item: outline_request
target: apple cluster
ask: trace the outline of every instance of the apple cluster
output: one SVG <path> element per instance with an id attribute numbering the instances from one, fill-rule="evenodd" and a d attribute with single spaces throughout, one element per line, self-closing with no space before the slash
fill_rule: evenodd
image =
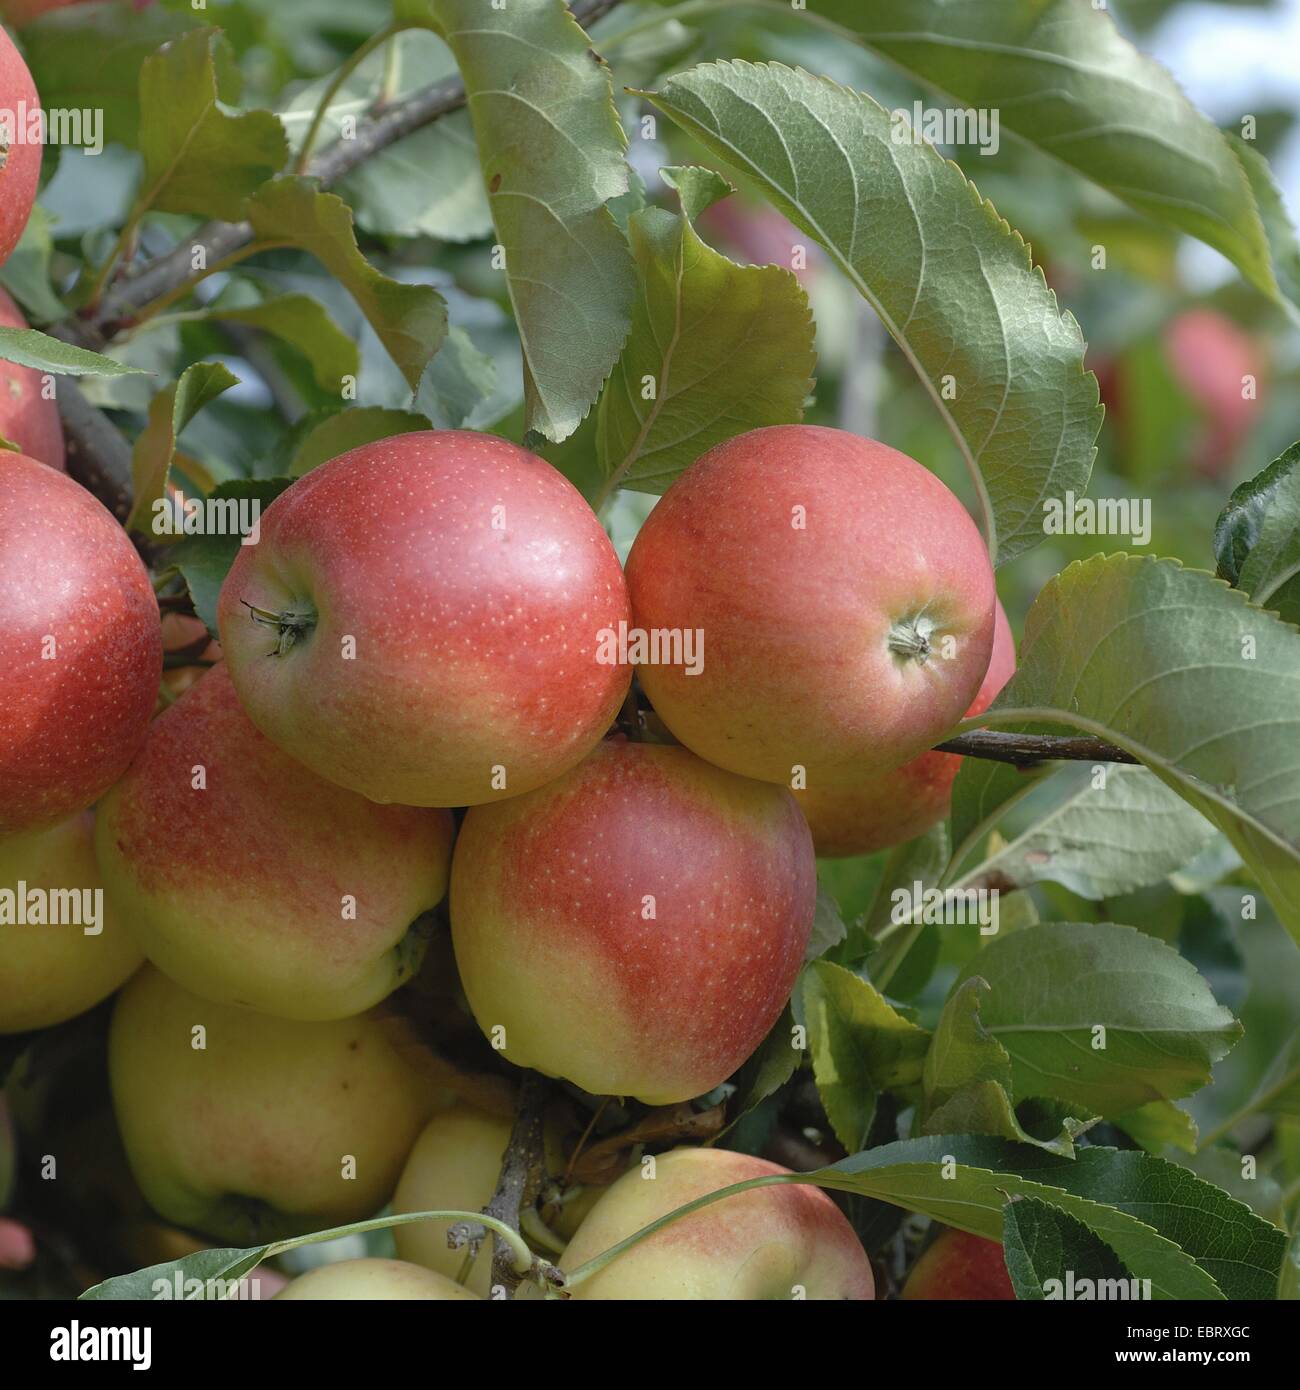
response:
<path id="1" fill-rule="evenodd" d="M 115 994 L 108 1056 L 117 1124 L 137 1183 L 166 1220 L 226 1243 L 251 1244 L 364 1218 L 394 1198 L 398 1211 L 480 1209 L 491 1196 L 509 1127 L 413 1055 L 388 999 L 423 970 L 450 971 L 483 1035 L 502 1057 L 591 1093 L 668 1106 L 717 1089 L 751 1056 L 781 1016 L 810 943 L 817 855 L 861 854 L 909 838 L 944 816 L 958 759 L 930 751 L 968 710 L 983 709 L 1010 674 L 1015 656 L 982 538 L 959 501 L 924 467 L 884 445 L 837 430 L 797 426 L 761 428 L 714 447 L 667 489 L 622 565 L 595 512 L 561 472 L 526 450 L 493 435 L 445 430 L 396 436 L 342 454 L 295 481 L 265 512 L 256 544 L 242 545 L 220 591 L 216 661 L 159 712 L 162 630 L 151 576 L 114 516 L 65 472 L 59 420 L 35 373 L 2 366 L 0 434 L 19 448 L 0 457 L 0 1034 L 51 1028 Z M 759 1185 L 666 1228 L 583 1281 L 576 1296 L 595 1298 L 873 1298 L 872 1268 L 840 1208 L 811 1185 Z M 764 1160 L 715 1148 L 679 1148 L 632 1167 L 593 1199 L 562 1202 L 551 1226 L 572 1269 L 679 1206 L 730 1184 L 783 1174 Z M 463 1298 L 487 1293 L 486 1259 L 462 1286 L 442 1228 L 432 1221 L 397 1229 L 400 1258 L 305 1275 L 285 1296 Z M 32 203 L 40 151 L 16 145 L 0 165 L 0 260 L 13 251 Z M 694 634 L 698 662 L 608 660 L 607 636 Z M 27 94 L 31 77 L 0 30 L 0 93 Z M 62 910 L 95 897 L 103 910 L 69 922 Z M 447 919 L 454 959 L 429 949 Z M 16 306 L 0 297 L 0 323 L 22 325 Z M 672 656 L 668 639 L 637 649 Z"/>

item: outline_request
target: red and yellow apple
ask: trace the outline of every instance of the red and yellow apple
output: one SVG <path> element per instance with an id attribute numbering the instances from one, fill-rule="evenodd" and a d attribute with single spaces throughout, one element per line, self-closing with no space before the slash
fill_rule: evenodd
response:
<path id="1" fill-rule="evenodd" d="M 726 1197 L 680 1219 L 628 1249 L 572 1290 L 572 1297 L 584 1300 L 872 1300 L 875 1295 L 871 1265 L 850 1223 L 827 1193 L 810 1184 L 781 1183 L 762 1186 Z M 560 1263 L 567 1275 L 656 1220 L 693 1201 L 733 1184 L 789 1173 L 787 1169 L 755 1157 L 713 1148 L 682 1148 L 626 1172 L 600 1198 L 568 1246 Z"/>
<path id="2" fill-rule="evenodd" d="M 117 999 L 110 1030 L 109 1067 L 116 1118 L 135 1179 L 155 1210 L 167 1220 L 238 1247 L 327 1228 L 371 1216 L 390 1199 L 405 1158 L 429 1115 L 448 1100 L 399 1049 L 374 1014 L 328 1022 L 297 1022 L 212 1003 L 186 991 L 149 965 L 138 973 Z"/>
<path id="3" fill-rule="evenodd" d="M 96 844 L 103 875 L 149 959 L 182 986 L 206 998 L 297 1020 L 347 1019 L 378 1002 L 411 977 L 423 956 L 427 937 L 418 919 L 442 900 L 447 888 L 453 826 L 447 810 L 379 805 L 317 776 L 262 736 L 245 715 L 223 664 L 217 664 L 155 721 L 135 762 L 99 805 Z"/>
<path id="4" fill-rule="evenodd" d="M 1001 1243 L 954 1229 L 945 1229 L 915 1263 L 900 1295 L 903 1300 L 1002 1301 L 1015 1299 L 1015 1293 L 1006 1267 Z"/>
<path id="5" fill-rule="evenodd" d="M 94 856 L 94 813 L 82 812 L 53 827 L 0 838 L 0 1035 L 48 1027 L 85 1012 L 117 989 L 143 962 L 143 953 L 127 927 L 125 915 L 105 888 Z M 39 921 L 33 922 L 32 902 L 43 904 Z M 61 919 L 52 925 L 47 918 L 53 915 Z M 19 897 L 28 901 L 20 912 Z"/>
<path id="6" fill-rule="evenodd" d="M 23 454 L 61 470 L 66 466 L 63 432 L 55 399 L 45 397 L 40 371 L 0 359 L 0 437 L 17 446 Z M 0 287 L 0 327 L 26 329 L 28 325 L 19 308 L 5 291 Z"/>
<path id="7" fill-rule="evenodd" d="M 948 816 L 953 784 L 962 761 L 961 755 L 930 751 L 896 768 L 863 775 L 855 789 L 840 791 L 799 790 L 794 794 L 809 823 L 817 853 L 820 857 L 842 857 L 866 854 L 911 840 Z M 989 668 L 966 717 L 977 715 L 989 707 L 1015 670 L 1014 638 L 1001 603 L 996 606 L 994 642 Z"/>
<path id="8" fill-rule="evenodd" d="M 274 1296 L 274 1300 L 355 1301 L 467 1300 L 478 1301 L 478 1296 L 455 1282 L 452 1278 L 401 1260 L 378 1258 L 362 1258 L 319 1266 L 295 1278 Z"/>
<path id="9" fill-rule="evenodd" d="M 394 1214 L 428 1210 L 481 1211 L 493 1198 L 512 1127 L 509 1121 L 461 1104 L 433 1117 L 412 1147 L 392 1202 Z M 465 1251 L 448 1248 L 447 1233 L 453 1222 L 433 1220 L 394 1227 L 393 1233 L 399 1258 L 455 1279 L 464 1261 Z M 479 1295 L 487 1298 L 492 1287 L 492 1240 L 487 1240 L 465 1285 Z"/>
<path id="10" fill-rule="evenodd" d="M 728 774 L 680 748 L 611 740 L 602 744 L 571 773 L 525 796 L 468 811 L 452 861 L 451 930 L 462 983 L 479 1026 L 512 1062 L 567 1079 L 593 1093 L 634 1096 L 654 1105 L 696 1097 L 725 1080 L 761 1042 L 785 1005 L 808 943 L 815 901 L 815 864 L 809 831 L 789 791 Z"/>
<path id="11" fill-rule="evenodd" d="M 409 434 L 362 446 L 309 472 L 267 508 L 258 545 L 243 547 L 222 588 L 218 613 L 222 646 L 236 688 L 252 720 L 269 738 L 322 776 L 381 802 L 447 807 L 482 803 L 526 792 L 574 767 L 607 731 L 629 687 L 629 668 L 601 661 L 601 632 L 628 620 L 627 591 L 614 549 L 582 495 L 550 464 L 501 438 L 461 430 Z"/>
<path id="12" fill-rule="evenodd" d="M 65 475 L 22 455 L 0 454 L 0 710 L 0 835 L 51 825 L 89 806 L 122 775 L 144 738 L 159 688 L 161 649 L 158 607 L 148 574 L 121 526 L 89 492 Z"/>
<path id="13" fill-rule="evenodd" d="M 940 480 L 912 459 L 881 444 L 837 429 L 782 425 L 746 432 L 708 451 L 672 485 L 650 514 L 628 555 L 627 579 L 637 631 L 699 631 L 703 658 L 694 670 L 687 664 L 640 665 L 640 682 L 669 731 L 697 755 L 741 775 L 791 785 L 851 790 L 865 773 L 897 766 L 932 746 L 967 710 L 988 667 L 993 641 L 995 590 L 987 549 L 968 513 Z"/>
<path id="14" fill-rule="evenodd" d="M 29 70 L 7 33 L 0 29 L 0 111 L 10 114 L 9 124 L 0 123 L 0 265 L 8 258 L 21 238 L 36 197 L 44 144 L 27 138 L 29 124 L 21 119 L 21 113 L 35 111 L 39 105 L 39 98 Z"/>

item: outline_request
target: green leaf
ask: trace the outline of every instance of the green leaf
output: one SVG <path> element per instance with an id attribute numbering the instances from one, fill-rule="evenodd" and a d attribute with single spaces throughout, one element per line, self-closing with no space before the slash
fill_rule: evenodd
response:
<path id="1" fill-rule="evenodd" d="M 813 927 L 805 958 L 812 961 L 825 954 L 844 940 L 848 932 L 835 897 L 819 883 L 817 889 Z"/>
<path id="2" fill-rule="evenodd" d="M 76 5 L 45 14 L 24 29 L 21 40 L 45 109 L 89 110 L 103 112 L 103 140 L 135 148 L 140 128 L 140 75 L 143 62 L 163 44 L 204 22 L 196 12 L 174 13 L 157 4 L 140 11 L 130 4 Z"/>
<path id="3" fill-rule="evenodd" d="M 1276 298 L 1269 248 L 1246 173 L 1214 124 L 1194 108 L 1167 71 L 1133 47 L 1119 32 L 1110 15 L 1089 0 L 986 0 L 977 6 L 953 6 L 941 0 L 876 0 L 865 8 L 856 0 L 824 0 L 817 12 L 855 32 L 865 43 L 929 85 L 973 108 L 998 111 L 1001 125 L 1151 217 L 1207 242 L 1233 262 L 1254 286 Z"/>
<path id="4" fill-rule="evenodd" d="M 1277 611 L 1287 622 L 1300 623 L 1300 442 L 1296 442 L 1259 474 L 1236 487 L 1216 524 L 1214 543 L 1218 575 L 1249 595 L 1255 604 Z"/>
<path id="5" fill-rule="evenodd" d="M 795 1042 L 795 1024 L 792 1010 L 788 1005 L 765 1039 L 735 1076 L 736 1090 L 728 1104 L 730 1118 L 727 1129 L 731 1128 L 766 1099 L 776 1093 L 794 1075 L 803 1054 Z"/>
<path id="6" fill-rule="evenodd" d="M 802 999 L 816 1086 L 838 1140 L 851 1153 L 863 1148 L 874 1116 L 877 1096 L 881 1090 L 911 1089 L 918 1084 L 929 1041 L 927 1031 L 901 1017 L 873 986 L 844 968 L 827 961 L 814 961 L 806 967 L 801 978 Z"/>
<path id="7" fill-rule="evenodd" d="M 418 413 L 377 407 L 362 407 L 343 411 L 318 414 L 303 421 L 292 442 L 287 472 L 295 478 L 340 455 L 368 443 L 402 434 L 425 431 L 431 428 L 430 420 Z"/>
<path id="8" fill-rule="evenodd" d="M 1295 937 L 1300 934 L 1300 631 L 1249 605 L 1243 595 L 1207 574 L 1151 557 L 1113 555 L 1074 563 L 1045 586 L 1027 616 L 1017 672 L 990 710 L 960 726 L 1004 725 L 1041 730 L 1063 725 L 1100 737 L 1125 748 L 1227 835 Z"/>
<path id="9" fill-rule="evenodd" d="M 748 428 L 798 422 L 813 384 L 813 326 L 807 299 L 796 277 L 788 268 L 739 266 L 708 246 L 695 231 L 691 221 L 731 188 L 720 176 L 706 169 L 663 169 L 663 178 L 680 193 L 683 216 L 653 206 L 631 215 L 628 233 L 641 278 L 629 337 L 599 404 L 598 452 L 608 489 L 621 485 L 653 493 L 662 493 L 687 466 L 714 445 Z"/>
<path id="10" fill-rule="evenodd" d="M 974 1133 L 1040 1145 L 1052 1152 L 1073 1156 L 1073 1140 L 1087 1125 L 1067 1118 L 1059 1134 L 1050 1141 L 1041 1141 L 1026 1133 L 1017 1119 L 1012 1099 L 1013 1077 L 1012 1059 L 1004 1047 L 982 1025 L 980 1015 L 981 996 L 989 993 L 989 984 L 975 976 L 956 986 L 947 1001 L 925 1057 L 923 1073 L 924 1100 L 921 1111 L 920 1133 Z"/>
<path id="11" fill-rule="evenodd" d="M 174 39 L 143 63 L 140 73 L 140 148 L 145 160 L 145 176 L 136 204 L 136 215 L 147 209 L 239 220 L 245 199 L 283 168 L 288 156 L 288 143 L 278 118 L 265 110 L 228 116 L 218 104 L 218 88 L 214 49 L 222 39 L 217 29 L 196 30 Z"/>
<path id="12" fill-rule="evenodd" d="M 991 553 L 1001 563 L 1042 541 L 1046 499 L 1086 491 L 1101 416 L 1095 378 L 1083 366 L 1084 341 L 1073 318 L 1061 312 L 1024 244 L 958 170 L 929 146 L 896 143 L 889 113 L 871 99 L 824 79 L 775 64 L 707 63 L 673 79 L 649 99 L 722 161 L 753 180 L 793 223 L 819 242 L 876 312 L 918 376 L 960 450 L 978 492 Z"/>
<path id="13" fill-rule="evenodd" d="M 303 354 L 311 365 L 314 377 L 321 389 L 332 394 L 341 394 L 344 377 L 356 378 L 359 370 L 359 351 L 354 341 L 346 335 L 319 301 L 305 294 L 288 294 L 260 301 L 241 303 L 224 294 L 211 305 L 210 316 L 223 322 L 243 324 L 282 339 Z"/>
<path id="14" fill-rule="evenodd" d="M 259 241 L 294 245 L 312 254 L 349 291 L 414 393 L 428 364 L 447 335 L 446 302 L 433 286 L 403 283 L 387 277 L 371 266 L 357 248 L 350 209 L 338 196 L 321 192 L 307 179 L 286 177 L 264 184 L 246 206 Z"/>
<path id="15" fill-rule="evenodd" d="M 557 442 L 570 436 L 590 410 L 628 335 L 635 272 L 626 242 L 606 204 L 628 190 L 624 135 L 613 104 L 608 73 L 562 0 L 514 0 L 502 10 L 488 9 L 477 0 L 431 0 L 430 8 L 457 61 L 464 83 L 492 218 L 505 258 L 505 277 L 523 348 L 527 431 Z"/>
<path id="16" fill-rule="evenodd" d="M 221 363 L 201 362 L 186 369 L 177 382 L 156 395 L 150 404 L 148 422 L 133 448 L 132 470 L 134 502 L 126 524 L 128 529 L 147 533 L 153 518 L 154 504 L 164 498 L 178 437 L 192 418 L 216 397 L 238 383 L 238 379 Z"/>
<path id="17" fill-rule="evenodd" d="M 1197 811 L 1144 768 L 1117 764 L 1107 766 L 1101 779 L 1085 768 L 1077 789 L 1030 828 L 964 875 L 955 886 L 960 887 L 979 879 L 996 882 L 1003 893 L 1044 881 L 1058 882 L 1080 896 L 1096 901 L 1157 883 L 1190 862 L 1216 838 L 1215 828 Z"/>
<path id="18" fill-rule="evenodd" d="M 1284 1301 L 1300 1300 L 1300 1225 L 1298 1225 L 1289 1240 L 1279 1277 L 1277 1299 Z"/>
<path id="19" fill-rule="evenodd" d="M 958 982 L 977 976 L 991 987 L 979 1013 L 984 1029 L 1005 1048 L 1013 1063 L 1014 1098 L 1049 1095 L 1105 1117 L 1124 1114 L 1152 1101 L 1183 1097 L 1211 1081 L 1211 1065 L 1224 1056 L 1241 1036 L 1241 1025 L 1214 998 L 1205 982 L 1187 961 L 1159 940 L 1126 925 L 1058 922 L 1039 925 L 988 944 L 958 977 Z"/>
<path id="20" fill-rule="evenodd" d="M 1113 1118 L 1112 1123 L 1127 1134 L 1145 1150 L 1157 1154 L 1171 1145 L 1189 1154 L 1197 1150 L 1197 1126 L 1189 1114 L 1170 1101 L 1154 1101 Z"/>
<path id="21" fill-rule="evenodd" d="M 56 375 L 115 377 L 142 373 L 142 369 L 128 366 L 103 355 L 64 342 L 33 329 L 0 328 L 0 359 Z"/>
<path id="22" fill-rule="evenodd" d="M 24 309 L 29 317 L 41 322 L 54 322 L 65 317 L 67 311 L 51 288 L 50 263 L 53 247 L 50 216 L 38 202 L 33 207 L 19 244 L 0 267 L 0 283 Z"/>
<path id="23" fill-rule="evenodd" d="M 1099 1282 L 1120 1281 L 1126 1290 L 1112 1296 L 1128 1298 L 1131 1275 L 1114 1251 L 1082 1222 L 1051 1202 L 1027 1197 L 1007 1203 L 1004 1209 L 1003 1236 L 1004 1259 L 1018 1300 L 1033 1300 L 1067 1297 L 1066 1289 L 1078 1290 L 1085 1279 L 1094 1293 Z M 1049 1294 L 1047 1287 L 1050 1281 L 1058 1286 Z"/>
<path id="24" fill-rule="evenodd" d="M 185 537 L 168 551 L 167 560 L 179 570 L 185 580 L 197 614 L 215 639 L 219 636 L 217 625 L 217 603 L 222 585 L 238 554 L 243 538 L 237 534 L 203 534 Z M 210 495 L 214 499 L 254 499 L 262 511 L 292 483 L 290 478 L 276 478 L 267 480 L 238 479 L 219 484 Z"/>
<path id="25" fill-rule="evenodd" d="M 435 428 L 465 428 L 474 413 L 496 389 L 497 371 L 494 359 L 477 347 L 467 332 L 455 325 L 450 325 L 445 342 L 426 373 L 416 398 L 417 408 L 429 416 Z"/>
<path id="26" fill-rule="evenodd" d="M 481 1218 L 478 1212 L 438 1210 L 412 1213 L 390 1214 L 334 1228 L 247 1248 L 220 1248 L 199 1250 L 178 1260 L 156 1265 L 98 1283 L 82 1293 L 77 1301 L 150 1300 L 158 1297 L 158 1285 L 187 1287 L 192 1283 L 200 1286 L 192 1296 L 198 1298 L 219 1296 L 222 1285 L 239 1279 L 250 1273 L 263 1261 L 300 1247 L 437 1218 L 472 1221 Z"/>

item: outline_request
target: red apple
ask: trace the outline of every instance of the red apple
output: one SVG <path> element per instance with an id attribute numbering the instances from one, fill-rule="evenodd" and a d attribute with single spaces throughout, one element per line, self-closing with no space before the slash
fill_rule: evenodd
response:
<path id="1" fill-rule="evenodd" d="M 703 640 L 702 663 L 640 665 L 641 684 L 672 735 L 707 760 L 742 775 L 795 785 L 850 790 L 869 772 L 897 766 L 932 745 L 968 708 L 990 663 L 996 594 L 987 551 L 976 527 L 954 495 L 932 473 L 901 453 L 854 434 L 820 427 L 780 426 L 750 431 L 713 448 L 679 477 L 651 513 L 629 553 L 627 577 L 637 631 L 699 631 Z"/>
<path id="2" fill-rule="evenodd" d="M 478 1024 L 511 1061 L 572 1081 L 592 1093 L 634 1096 L 655 1105 L 699 1096 L 724 1080 L 753 1052 L 781 1013 L 799 970 L 811 931 L 815 894 L 815 865 L 810 835 L 789 791 L 727 774 L 680 748 L 612 741 L 600 745 L 577 769 L 537 791 L 467 813 L 453 857 L 451 903 L 453 939 L 462 982 Z"/>
<path id="3" fill-rule="evenodd" d="M 596 1274 L 575 1286 L 572 1297 L 582 1300 L 663 1300 L 718 1301 L 795 1299 L 867 1301 L 875 1298 L 871 1265 L 850 1223 L 827 1193 L 812 1185 L 787 1183 L 762 1186 L 724 1198 L 674 1222 L 618 1256 Z M 655 1158 L 653 1167 L 639 1164 L 616 1181 L 593 1207 L 564 1253 L 561 1265 L 568 1274 L 653 1222 L 696 1199 L 733 1184 L 790 1172 L 762 1159 L 719 1149 L 679 1149 Z"/>
<path id="4" fill-rule="evenodd" d="M 27 223 L 36 196 L 44 145 L 27 139 L 27 121 L 21 118 L 24 110 L 31 112 L 39 106 L 39 98 L 29 70 L 7 33 L 0 29 L 0 112 L 9 114 L 11 129 L 0 124 L 0 141 L 10 136 L 12 144 L 0 143 L 0 264 L 6 260 L 17 244 Z"/>
<path id="5" fill-rule="evenodd" d="M 819 857 L 842 857 L 866 854 L 909 841 L 947 817 L 950 811 L 952 786 L 962 761 L 959 755 L 930 751 L 894 769 L 865 775 L 852 791 L 796 791 L 795 796 L 808 821 Z M 966 716 L 971 717 L 986 710 L 1015 671 L 1014 639 L 1001 603 L 996 604 L 993 649 L 988 671 Z"/>
<path id="6" fill-rule="evenodd" d="M 628 621 L 627 594 L 616 553 L 586 501 L 562 475 L 543 460 L 500 438 L 462 430 L 407 434 L 363 446 L 310 472 L 276 500 L 262 518 L 260 543 L 241 549 L 218 603 L 221 640 L 232 679 L 253 721 L 269 738 L 322 776 L 378 801 L 420 806 L 472 805 L 530 791 L 572 768 L 607 731 L 629 687 L 628 667 L 601 662 L 600 633 Z"/>
<path id="7" fill-rule="evenodd" d="M 87 3 L 87 0 L 0 0 L 0 18 L 16 29 L 20 28 L 49 12 Z M 155 0 L 133 0 L 132 6 L 137 12 L 146 8 Z"/>
<path id="8" fill-rule="evenodd" d="M 908 1300 L 1004 1301 L 1016 1298 L 1006 1267 L 1001 1243 L 954 1229 L 945 1229 L 917 1260 L 902 1290 L 901 1299 Z"/>
<path id="9" fill-rule="evenodd" d="M 147 572 L 122 528 L 91 494 L 65 475 L 22 455 L 0 454 L 0 710 L 0 835 L 49 825 L 89 806 L 121 775 L 143 740 L 158 692 L 161 655 L 158 607 Z"/>
<path id="10" fill-rule="evenodd" d="M 410 978 L 423 956 L 427 934 L 411 924 L 440 901 L 446 892 L 453 828 L 448 811 L 379 805 L 316 776 L 261 735 L 244 714 L 224 665 L 216 665 L 155 722 L 139 755 L 98 808 L 97 852 L 106 883 L 148 957 L 177 983 L 202 997 L 295 1019 L 322 1020 L 350 1017 L 372 1006 Z"/>
<path id="11" fill-rule="evenodd" d="M 42 395 L 42 372 L 0 359 L 0 436 L 14 444 L 26 455 L 61 470 L 65 467 L 64 437 L 56 403 Z M 0 327 L 26 329 L 28 325 L 16 304 L 4 290 L 0 288 Z"/>
<path id="12" fill-rule="evenodd" d="M 1164 344 L 1172 372 L 1187 394 L 1199 405 L 1205 419 L 1194 449 L 1193 468 L 1205 477 L 1220 477 L 1232 472 L 1240 448 L 1253 427 L 1259 408 L 1259 398 L 1244 395 L 1244 378 L 1254 378 L 1257 392 L 1265 365 L 1255 340 L 1224 314 L 1206 307 L 1182 312 L 1165 327 Z"/>
<path id="13" fill-rule="evenodd" d="M 120 903 L 106 891 L 94 854 L 94 814 L 82 811 L 52 828 L 0 837 L 0 892 L 13 895 L 14 910 L 0 918 L 0 1035 L 49 1027 L 81 1014 L 109 996 L 139 968 L 144 957 Z M 34 920 L 30 904 L 62 905 Z M 27 906 L 20 917 L 16 910 L 20 895 Z"/>

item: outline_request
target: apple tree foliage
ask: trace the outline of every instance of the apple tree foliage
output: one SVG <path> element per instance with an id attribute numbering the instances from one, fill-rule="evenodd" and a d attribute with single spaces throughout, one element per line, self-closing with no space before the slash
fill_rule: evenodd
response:
<path id="1" fill-rule="evenodd" d="M 1300 1297 L 1287 1237 L 1300 1209 L 1300 455 L 1276 410 L 1236 464 L 1235 488 L 1178 471 L 1196 406 L 1124 308 L 1139 298 L 1149 319 L 1180 307 L 1173 250 L 1192 237 L 1224 256 L 1238 278 L 1223 303 L 1257 332 L 1295 345 L 1300 254 L 1257 138 L 1214 126 L 1137 44 L 1142 21 L 1080 0 L 712 5 L 543 0 L 354 0 L 338 5 L 103 1 L 56 10 L 22 32 L 20 41 L 46 106 L 102 110 L 105 151 L 48 154 L 42 204 L 0 279 L 40 330 L 0 329 L 0 356 L 75 381 L 101 433 L 100 493 L 142 537 L 167 486 L 264 501 L 344 448 L 429 426 L 489 429 L 537 448 L 580 487 L 625 551 L 651 500 L 708 447 L 754 426 L 810 420 L 874 432 L 944 472 L 981 521 L 1019 637 L 1018 672 L 991 709 L 961 727 L 1105 739 L 1133 764 L 963 762 L 948 823 L 885 854 L 825 863 L 812 954 L 782 1022 L 722 1094 L 728 1144 L 759 1149 L 795 1095 L 813 1087 L 824 1118 L 823 1165 L 794 1177 L 848 1194 L 859 1230 L 879 1263 L 896 1250 L 904 1211 L 1003 1240 L 1014 1285 L 1027 1298 L 1065 1269 L 1149 1280 L 1160 1299 Z M 1157 519 L 1152 546 L 1046 531 L 1046 504 L 1086 494 L 1149 496 Z M 898 138 L 895 110 L 917 101 L 1001 111 L 1003 155 Z M 149 539 L 155 573 L 190 598 L 209 627 L 234 538 Z M 1002 895 L 999 932 L 896 906 L 911 891 Z M 236 1277 L 280 1249 L 206 1251 L 181 1263 L 192 1278 Z M 1087 334 L 1134 387 L 1106 425 Z M 147 1298 L 155 1268 L 91 1292 Z M 735 218 L 778 237 L 751 254 Z M 1295 381 L 1278 368 L 1276 397 L 1295 399 Z"/>

